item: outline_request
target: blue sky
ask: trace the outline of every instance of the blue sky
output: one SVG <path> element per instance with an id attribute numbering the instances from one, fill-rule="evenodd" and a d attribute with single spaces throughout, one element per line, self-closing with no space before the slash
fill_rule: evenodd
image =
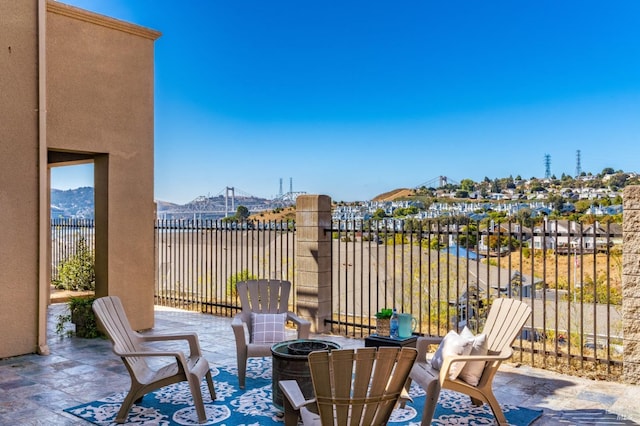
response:
<path id="1" fill-rule="evenodd" d="M 336 201 L 367 200 L 382 192 L 402 187 L 417 187 L 443 174 L 455 181 L 513 176 L 545 177 L 545 154 L 550 154 L 552 175 L 575 174 L 577 149 L 581 151 L 581 170 L 596 174 L 606 167 L 640 172 L 640 2 L 636 0 L 596 1 L 449 1 L 433 0 L 379 1 L 117 0 L 64 0 L 69 4 L 163 32 L 155 45 L 155 199 L 183 203 L 202 195 L 217 195 L 230 185 L 236 192 L 269 198 L 279 195 L 281 178 L 285 193 L 293 180 L 293 190 L 330 195 Z M 75 172 L 54 171 L 52 186 L 61 190 L 91 184 L 91 168 L 81 167 Z"/>

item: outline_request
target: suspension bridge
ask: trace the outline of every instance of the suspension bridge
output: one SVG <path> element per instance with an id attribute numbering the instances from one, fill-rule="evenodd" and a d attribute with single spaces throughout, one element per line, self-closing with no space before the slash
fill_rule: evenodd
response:
<path id="1" fill-rule="evenodd" d="M 296 192 L 290 191 L 286 193 L 282 193 L 282 187 L 279 195 L 271 199 L 267 199 L 255 196 L 239 188 L 227 186 L 214 195 L 209 194 L 197 197 L 187 204 L 180 206 L 158 211 L 158 216 L 166 218 L 218 219 L 230 216 L 235 214 L 238 206 L 243 206 L 247 208 L 251 214 L 294 205 L 298 196 L 305 193 L 300 191 Z"/>
<path id="2" fill-rule="evenodd" d="M 460 183 L 447 176 L 437 176 L 417 186 L 416 185 L 416 190 L 423 187 L 428 188 L 441 188 L 450 185 L 458 186 Z"/>

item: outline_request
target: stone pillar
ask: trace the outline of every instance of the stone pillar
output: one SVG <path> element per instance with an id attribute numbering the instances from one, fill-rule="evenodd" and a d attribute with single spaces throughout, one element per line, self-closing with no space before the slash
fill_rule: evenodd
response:
<path id="1" fill-rule="evenodd" d="M 624 189 L 623 200 L 623 261 L 622 270 L 623 336 L 624 353 L 623 358 L 623 381 L 632 384 L 640 384 L 640 186 L 629 186 Z"/>
<path id="2" fill-rule="evenodd" d="M 331 319 L 331 233 L 327 230 L 331 230 L 331 198 L 325 195 L 302 195 L 297 197 L 296 204 L 296 267 L 297 271 L 296 290 L 298 305 L 298 315 L 310 321 L 312 332 L 324 332 L 330 329 L 329 325 L 325 325 L 325 319 Z"/>

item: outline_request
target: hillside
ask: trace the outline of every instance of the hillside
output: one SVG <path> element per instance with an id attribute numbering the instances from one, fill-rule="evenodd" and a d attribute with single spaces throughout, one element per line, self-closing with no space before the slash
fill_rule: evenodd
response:
<path id="1" fill-rule="evenodd" d="M 378 201 L 382 202 L 389 201 L 393 201 L 399 198 L 405 198 L 413 195 L 414 191 L 410 189 L 404 188 L 399 188 L 401 189 L 396 189 L 379 195 L 374 197 L 372 201 Z"/>
<path id="2" fill-rule="evenodd" d="M 265 221 L 278 221 L 295 220 L 296 216 L 296 212 L 295 207 L 287 207 L 282 209 L 276 209 L 255 214 L 249 217 L 250 220 Z"/>
<path id="3" fill-rule="evenodd" d="M 51 189 L 51 217 L 55 218 L 70 217 L 88 219 L 94 219 L 94 188 L 90 187 L 82 187 L 77 189 L 65 190 Z"/>

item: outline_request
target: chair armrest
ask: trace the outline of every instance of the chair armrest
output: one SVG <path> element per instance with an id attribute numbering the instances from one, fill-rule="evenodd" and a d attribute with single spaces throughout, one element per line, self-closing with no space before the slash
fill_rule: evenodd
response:
<path id="1" fill-rule="evenodd" d="M 490 355 L 465 355 L 445 357 L 443 361 L 443 364 L 440 370 L 440 380 L 441 386 L 448 377 L 452 364 L 459 362 L 480 361 L 484 361 L 488 362 L 492 361 L 496 361 L 500 362 L 508 359 L 512 356 L 513 352 L 512 348 L 507 348 L 498 354 Z"/>
<path id="2" fill-rule="evenodd" d="M 512 356 L 513 352 L 512 348 L 508 348 L 497 354 L 477 355 L 457 355 L 453 356 L 445 357 L 442 370 L 447 363 L 447 362 L 452 363 L 457 362 L 480 361 L 503 361 L 508 359 Z"/>
<path id="3" fill-rule="evenodd" d="M 247 345 L 247 341 L 245 331 L 245 322 L 244 318 L 241 313 L 233 317 L 231 325 L 235 338 L 237 348 L 245 348 Z"/>
<path id="4" fill-rule="evenodd" d="M 286 398 L 294 409 L 297 410 L 311 403 L 315 402 L 315 398 L 309 400 L 305 400 L 305 398 L 296 380 L 280 380 L 278 384 L 283 393 L 284 397 Z"/>
<path id="5" fill-rule="evenodd" d="M 309 338 L 311 323 L 307 320 L 303 319 L 299 317 L 294 313 L 288 310 L 287 315 L 287 319 L 293 322 L 297 326 L 298 332 L 298 339 L 305 339 Z"/>
<path id="6" fill-rule="evenodd" d="M 189 343 L 190 356 L 202 356 L 197 334 L 192 332 L 193 333 L 169 334 L 156 334 L 140 335 L 141 339 L 146 342 L 171 341 L 181 340 L 185 340 Z"/>
<path id="7" fill-rule="evenodd" d="M 416 344 L 416 348 L 418 353 L 416 358 L 417 362 L 425 362 L 427 353 L 428 353 L 428 349 L 430 345 L 439 345 L 442 341 L 444 337 L 436 336 L 426 336 L 422 337 L 418 337 Z"/>
<path id="8" fill-rule="evenodd" d="M 284 419 L 284 426 L 297 426 L 299 423 L 300 415 L 300 411 L 304 406 L 315 402 L 315 398 L 310 400 L 305 400 L 304 396 L 302 393 L 296 380 L 281 380 L 278 384 L 283 393 Z"/>
<path id="9" fill-rule="evenodd" d="M 185 369 L 185 371 L 188 371 L 188 363 L 184 353 L 181 351 L 145 351 L 121 352 L 114 349 L 114 353 L 119 356 L 123 358 L 134 357 L 156 357 L 175 358 L 178 363 L 182 365 Z"/>
<path id="10" fill-rule="evenodd" d="M 425 362 L 418 363 L 416 362 L 413 366 L 405 389 L 409 389 L 407 385 L 410 385 L 410 380 L 414 381 L 426 391 L 428 395 L 438 395 L 441 385 L 440 386 L 439 376 L 440 372 L 432 368 L 430 364 Z"/>
<path id="11" fill-rule="evenodd" d="M 133 352 L 115 352 L 117 356 L 124 357 L 173 357 L 180 358 L 180 357 L 184 358 L 184 354 L 179 351 L 137 351 Z"/>

